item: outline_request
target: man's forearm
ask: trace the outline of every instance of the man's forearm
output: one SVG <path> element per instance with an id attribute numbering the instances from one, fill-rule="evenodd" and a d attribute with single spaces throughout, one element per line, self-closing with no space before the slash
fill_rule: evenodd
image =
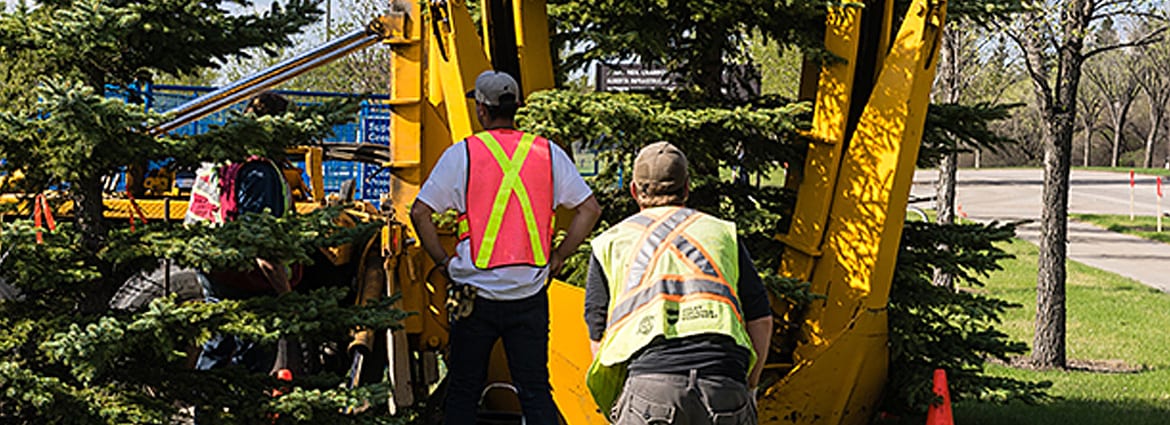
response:
<path id="1" fill-rule="evenodd" d="M 773 331 L 773 320 L 771 314 L 749 321 L 746 326 L 748 334 L 757 355 L 757 361 L 749 375 L 748 385 L 751 388 L 758 386 L 761 375 L 769 351 L 771 338 Z"/>
<path id="2" fill-rule="evenodd" d="M 602 209 L 594 196 L 588 198 L 575 208 L 576 214 L 570 223 L 566 236 L 556 248 L 563 257 L 569 257 L 591 232 L 599 217 Z"/>
<path id="3" fill-rule="evenodd" d="M 432 218 L 433 209 L 428 206 L 424 203 L 416 201 L 410 212 L 410 217 L 416 233 L 422 246 L 435 263 L 439 264 L 446 259 L 447 254 L 439 241 L 438 232 Z"/>
<path id="4" fill-rule="evenodd" d="M 291 292 L 291 286 L 288 275 L 283 265 L 274 264 L 264 259 L 258 258 L 256 260 L 258 268 L 278 295 Z"/>

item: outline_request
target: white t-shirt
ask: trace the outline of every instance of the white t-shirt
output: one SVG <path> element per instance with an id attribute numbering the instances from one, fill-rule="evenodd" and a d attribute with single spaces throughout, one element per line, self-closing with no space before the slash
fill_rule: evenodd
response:
<path id="1" fill-rule="evenodd" d="M 547 279 L 547 267 L 523 266 L 507 266 L 485 270 L 476 268 L 471 260 L 470 239 L 457 242 L 455 256 L 448 265 L 449 276 L 456 282 L 473 285 L 479 289 L 478 296 L 493 300 L 517 300 L 537 294 Z M 447 148 L 438 161 L 420 190 L 417 199 L 438 212 L 449 210 L 465 212 L 468 158 L 465 142 L 460 142 Z M 554 185 L 553 202 L 556 207 L 576 208 L 593 193 L 583 180 L 572 161 L 557 144 L 549 142 Z"/>

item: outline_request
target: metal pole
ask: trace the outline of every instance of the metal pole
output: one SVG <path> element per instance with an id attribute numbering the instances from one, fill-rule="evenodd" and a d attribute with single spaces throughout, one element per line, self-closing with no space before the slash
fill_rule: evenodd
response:
<path id="1" fill-rule="evenodd" d="M 352 52 L 373 45 L 381 36 L 366 29 L 357 30 L 317 48 L 281 62 L 273 66 L 250 75 L 243 79 L 192 100 L 170 111 L 175 113 L 175 118 L 150 130 L 152 135 L 161 135 L 216 112 L 303 73 L 331 62 Z"/>

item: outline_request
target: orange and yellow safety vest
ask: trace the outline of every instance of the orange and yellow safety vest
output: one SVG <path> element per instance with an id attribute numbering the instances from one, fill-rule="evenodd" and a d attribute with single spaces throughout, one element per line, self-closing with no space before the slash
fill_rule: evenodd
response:
<path id="1" fill-rule="evenodd" d="M 738 246 L 735 225 L 691 209 L 680 207 L 658 207 L 643 210 L 593 239 L 591 245 L 609 283 L 608 321 L 599 351 L 587 374 L 586 383 L 602 411 L 608 414 L 626 379 L 626 366 L 634 355 L 657 338 L 673 339 L 705 334 L 721 334 L 729 336 L 750 353 L 750 365 L 756 361 L 738 297 Z"/>

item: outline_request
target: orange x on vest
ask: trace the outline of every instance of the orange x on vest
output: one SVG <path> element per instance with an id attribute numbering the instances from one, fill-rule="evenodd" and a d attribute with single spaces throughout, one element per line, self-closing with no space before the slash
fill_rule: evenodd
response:
<path id="1" fill-rule="evenodd" d="M 680 302 L 696 299 L 705 299 L 730 305 L 738 318 L 742 322 L 742 312 L 736 294 L 707 251 L 699 243 L 684 233 L 685 229 L 700 217 L 695 211 L 687 208 L 678 208 L 655 219 L 642 215 L 635 216 L 623 223 L 643 227 L 644 231 L 639 238 L 638 251 L 631 259 L 627 272 L 625 290 L 617 298 L 609 317 L 607 327 L 611 329 L 622 325 L 623 320 L 658 299 Z M 668 274 L 652 279 L 650 273 L 664 255 L 670 255 L 686 266 L 691 273 L 687 275 Z"/>

